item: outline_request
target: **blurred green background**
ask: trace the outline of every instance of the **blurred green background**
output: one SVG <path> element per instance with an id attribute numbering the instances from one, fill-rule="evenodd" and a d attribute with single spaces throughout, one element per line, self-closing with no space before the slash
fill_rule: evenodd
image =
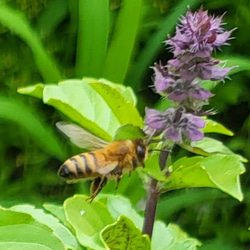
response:
<path id="1" fill-rule="evenodd" d="M 95 0 L 89 7 L 92 15 L 84 15 L 86 10 L 77 1 L 57 0 L 5 0 L 8 9 L 21 12 L 22 20 L 27 19 L 27 25 L 36 38 L 27 36 L 21 22 L 7 15 L 0 3 L 0 176 L 0 204 L 4 206 L 28 202 L 39 206 L 45 202 L 63 203 L 64 199 L 77 192 L 87 191 L 86 185 L 66 185 L 59 178 L 56 173 L 63 160 L 80 150 L 70 145 L 55 128 L 55 122 L 64 118 L 60 113 L 49 106 L 44 105 L 39 99 L 18 94 L 17 88 L 37 83 L 52 83 L 58 80 L 85 76 L 100 77 L 132 87 L 138 97 L 138 109 L 144 116 L 144 106 L 156 106 L 160 98 L 152 91 L 152 65 L 160 60 L 164 64 L 172 55 L 161 42 L 167 38 L 167 34 L 172 33 L 179 17 L 186 12 L 186 6 L 190 4 L 192 10 L 198 9 L 201 5 L 213 15 L 225 15 L 223 19 L 227 30 L 237 27 L 229 46 L 224 46 L 221 51 L 217 51 L 214 56 L 220 58 L 241 58 L 246 66 L 224 83 L 219 84 L 212 90 L 216 95 L 212 98 L 208 108 L 214 108 L 217 112 L 213 119 L 223 124 L 235 133 L 234 137 L 216 136 L 232 150 L 250 160 L 250 143 L 249 139 L 250 125 L 249 113 L 250 91 L 249 81 L 250 77 L 250 37 L 250 1 L 244 0 L 171 1 L 167 0 L 146 0 L 140 1 L 112 0 L 106 5 Z M 241 178 L 245 200 L 241 203 L 215 189 L 194 189 L 175 191 L 161 197 L 156 217 L 168 223 L 174 222 L 180 225 L 187 233 L 203 242 L 203 249 L 250 249 L 250 234 L 248 230 L 250 223 L 250 202 L 249 175 L 247 171 Z M 90 39 L 81 32 L 86 31 L 88 35 L 94 33 L 95 28 L 97 32 L 92 40 L 98 43 L 86 45 Z M 134 11 L 133 16 L 121 16 L 124 6 Z M 108 30 L 107 44 L 102 43 L 100 34 L 104 29 Z M 109 16 L 108 23 L 102 22 L 106 15 L 101 16 L 102 10 L 107 7 L 106 12 Z M 83 62 L 82 54 L 95 59 L 95 64 L 91 65 L 91 60 Z M 88 25 L 80 29 L 78 24 L 79 20 L 88 22 Z M 47 61 L 52 62 L 51 72 L 46 71 Z M 34 44 L 40 44 L 43 51 L 39 50 Z M 44 59 L 43 52 L 48 56 L 49 60 Z M 37 57 L 36 49 L 40 52 L 41 57 Z M 103 72 L 103 59 L 106 67 Z M 108 57 L 104 57 L 109 50 Z M 94 19 L 93 14 L 99 17 Z"/>

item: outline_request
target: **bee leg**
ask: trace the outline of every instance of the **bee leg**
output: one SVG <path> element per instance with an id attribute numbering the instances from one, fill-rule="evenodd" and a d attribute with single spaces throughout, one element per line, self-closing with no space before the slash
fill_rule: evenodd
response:
<path id="1" fill-rule="evenodd" d="M 111 173 L 111 174 L 116 175 L 117 175 L 117 181 L 116 179 L 117 183 L 115 190 L 116 188 L 117 190 L 122 176 L 122 170 L 120 166 L 119 168 L 119 164 Z"/>
<path id="2" fill-rule="evenodd" d="M 116 182 L 117 180 L 116 188 L 115 189 L 117 190 L 122 176 L 120 175 L 119 174 L 117 178 Z"/>
<path id="3" fill-rule="evenodd" d="M 91 184 L 91 196 L 85 200 L 90 200 L 90 202 L 91 204 L 94 199 L 106 184 L 107 183 L 107 179 L 104 175 L 101 179 L 101 177 L 99 177 L 93 180 L 93 182 Z"/>

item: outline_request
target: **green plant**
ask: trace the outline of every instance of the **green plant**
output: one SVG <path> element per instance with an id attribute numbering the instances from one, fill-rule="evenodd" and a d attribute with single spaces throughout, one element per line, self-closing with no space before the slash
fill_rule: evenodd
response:
<path id="1" fill-rule="evenodd" d="M 81 1 L 79 6 L 73 1 L 52 1 L 44 15 L 51 13 L 50 18 L 41 18 L 34 30 L 20 13 L 2 4 L 0 12 L 0 21 L 29 45 L 37 67 L 35 72 L 39 77 L 17 84 L 8 94 L 12 98 L 2 98 L 1 118 L 8 124 L 17 124 L 22 130 L 11 140 L 6 140 L 8 144 L 1 144 L 2 150 L 1 166 L 9 166 L 8 158 L 3 157 L 9 145 L 23 149 L 25 170 L 30 173 L 25 175 L 23 184 L 19 187 L 12 182 L 12 169 L 3 167 L 2 190 L 10 183 L 11 188 L 1 196 L 4 204 L 9 196 L 15 194 L 18 198 L 18 190 L 23 190 L 23 198 L 27 192 L 34 189 L 36 183 L 57 183 L 56 170 L 60 162 L 72 154 L 70 148 L 67 153 L 56 132 L 51 129 L 54 120 L 69 119 L 81 125 L 93 133 L 108 141 L 124 136 L 119 128 L 127 123 L 142 127 L 142 118 L 135 106 L 138 100 L 141 108 L 146 104 L 132 92 L 142 88 L 146 69 L 153 61 L 160 49 L 161 42 L 174 26 L 180 14 L 185 12 L 187 3 L 183 1 L 176 5 L 172 14 L 161 18 L 157 17 L 152 30 L 148 30 L 142 35 L 147 36 L 153 30 L 157 30 L 153 35 L 144 39 L 140 35 L 141 31 L 152 24 L 143 25 L 144 20 L 139 18 L 140 12 L 145 18 L 150 12 L 141 1 L 129 1 L 124 0 L 119 11 L 113 12 L 108 9 L 108 1 L 103 1 L 100 6 L 97 1 Z M 145 170 L 139 169 L 129 179 L 125 175 L 117 192 L 129 198 L 132 204 L 127 206 L 130 214 L 132 210 L 145 195 L 142 180 L 146 182 L 148 173 L 166 186 L 168 192 L 178 187 L 187 188 L 201 186 L 215 187 L 231 195 L 239 200 L 243 198 L 239 183 L 239 176 L 244 170 L 242 163 L 245 159 L 231 151 L 217 140 L 207 138 L 201 142 L 190 146 L 184 145 L 190 152 L 200 155 L 195 157 L 183 158 L 178 161 L 173 155 L 172 166 L 177 170 L 169 179 L 159 170 L 157 153 L 148 159 Z M 144 248 L 148 247 L 148 239 L 142 235 L 128 219 L 123 217 L 117 218 L 121 215 L 129 215 L 123 211 L 115 213 L 109 207 L 101 211 L 107 216 L 107 221 L 93 229 L 93 235 L 83 242 L 88 232 L 82 231 L 81 225 L 75 224 L 70 218 L 70 225 L 65 222 L 64 213 L 69 217 L 69 213 L 79 213 L 85 209 L 89 209 L 89 204 L 84 202 L 85 196 L 76 196 L 66 200 L 64 208 L 52 204 L 50 212 L 60 218 L 58 225 L 67 235 L 67 240 L 62 236 L 53 234 L 52 222 L 47 223 L 39 220 L 44 211 L 37 217 L 31 212 L 34 208 L 13 214 L 11 209 L 2 209 L 2 218 L 6 219 L 2 230 L 5 239 L 13 240 L 8 232 L 16 230 L 18 235 L 23 227 L 29 230 L 34 229 L 34 235 L 40 245 L 59 249 L 65 247 L 78 249 L 96 246 L 102 248 L 108 242 L 110 231 L 119 238 L 119 229 L 121 225 L 129 231 L 128 235 L 135 235 L 137 240 Z M 162 247 L 168 247 L 176 243 L 172 249 L 194 247 L 200 243 L 196 240 L 185 237 L 176 226 L 166 226 L 162 223 L 155 224 L 155 233 L 152 238 L 153 250 L 161 247 L 157 244 L 167 233 L 169 241 L 162 242 Z M 73 46 L 66 46 L 61 50 L 69 57 L 60 55 L 52 56 L 43 44 L 51 42 L 46 36 L 56 33 L 57 24 L 63 21 L 68 12 L 71 18 L 70 27 L 64 37 Z M 207 119 L 207 125 L 203 132 L 228 135 L 232 136 L 232 132 L 216 122 Z M 227 63 L 240 66 L 238 72 L 249 69 L 248 59 L 232 56 Z M 15 88 L 28 83 L 41 81 L 46 83 L 29 87 L 19 88 L 19 92 L 33 96 L 28 100 L 14 94 Z M 159 202 L 159 217 L 169 222 L 169 214 L 164 214 L 166 207 L 166 195 Z M 52 106 L 61 112 L 51 115 L 51 108 L 45 114 L 41 111 L 44 107 L 32 97 L 40 98 L 44 103 Z M 54 169 L 50 169 L 49 179 L 45 178 L 47 166 L 51 166 L 51 156 L 57 159 Z M 109 206 L 105 195 L 92 206 Z M 225 182 L 223 178 L 225 162 L 230 162 L 225 169 L 230 171 L 229 178 Z M 110 182 L 104 189 L 104 193 L 114 192 L 114 183 Z M 64 80 L 56 84 L 62 78 L 82 77 L 85 76 L 96 77 L 73 80 Z M 109 124 L 107 117 L 98 115 L 108 113 L 115 123 Z M 40 234 L 52 239 L 51 241 L 38 241 Z M 116 207 L 121 208 L 124 204 L 117 195 Z M 38 204 L 42 204 L 47 195 L 37 198 Z M 133 223 L 141 229 L 142 223 L 133 218 Z M 134 88 L 125 87 L 112 82 L 126 83 Z M 34 243 L 25 238 L 27 245 L 33 249 Z M 181 205 L 170 202 L 170 207 L 176 204 L 176 210 L 181 209 Z M 86 191 L 86 186 L 79 186 L 78 192 Z M 8 225 L 14 224 L 20 221 L 18 226 L 8 229 Z M 74 45 L 76 33 L 78 35 L 76 52 Z M 1 129 L 1 134 L 6 135 L 7 127 Z M 192 6 L 200 1 L 186 1 Z M 165 108 L 168 103 L 158 103 L 157 105 Z M 13 243 L 3 241 L 5 248 Z M 214 83 L 206 82 L 205 85 L 214 87 Z M 77 201 L 73 208 L 67 205 Z M 96 78 L 104 77 L 113 82 Z M 98 11 L 99 16 L 93 14 L 93 10 Z M 85 107 L 85 101 L 92 104 Z M 23 140 L 17 140 L 21 133 Z M 7 220 L 7 213 L 13 219 Z M 90 21 L 82 21 L 78 16 Z M 24 221 L 29 225 L 22 226 Z M 78 59 L 72 64 L 74 57 Z M 34 155 L 35 160 L 28 157 Z M 65 63 L 70 57 L 70 63 Z M 21 117 L 28 117 L 25 121 Z M 30 137 L 34 140 L 30 144 Z M 117 97 L 114 102 L 113 95 Z M 132 14 L 136 19 L 131 19 Z M 60 195 L 58 190 L 55 195 Z M 76 29 L 78 21 L 80 25 Z M 153 101 L 147 101 L 152 105 Z M 31 195 L 36 197 L 37 193 Z M 184 163 L 187 168 L 183 168 Z"/>

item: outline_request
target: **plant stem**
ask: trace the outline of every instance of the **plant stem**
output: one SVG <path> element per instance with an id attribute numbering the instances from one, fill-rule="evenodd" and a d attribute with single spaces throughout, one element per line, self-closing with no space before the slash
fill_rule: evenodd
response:
<path id="1" fill-rule="evenodd" d="M 143 231 L 142 229 L 143 234 L 145 234 L 149 235 L 150 239 L 152 237 L 153 227 L 154 224 L 156 211 L 158 199 L 160 195 L 159 189 L 158 191 L 157 188 L 157 180 L 151 178 L 151 182 L 149 187 L 147 199 L 145 214 L 144 222 L 143 227 Z"/>
<path id="2" fill-rule="evenodd" d="M 158 181 L 151 177 L 151 180 L 147 194 L 147 199 L 145 211 L 145 215 L 142 233 L 145 234 L 149 235 L 150 239 L 152 236 L 153 229 L 155 218 L 158 200 L 160 196 L 160 191 L 157 187 Z M 174 145 L 172 145 L 172 146 L 166 149 L 162 148 L 162 149 L 159 156 L 159 165 L 162 171 L 164 167 L 165 167 L 169 157 Z M 166 173 L 170 174 L 169 172 Z"/>

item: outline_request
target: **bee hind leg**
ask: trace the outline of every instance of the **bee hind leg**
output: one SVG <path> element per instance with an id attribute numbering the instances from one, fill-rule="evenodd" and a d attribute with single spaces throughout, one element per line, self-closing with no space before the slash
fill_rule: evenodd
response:
<path id="1" fill-rule="evenodd" d="M 106 184 L 107 183 L 107 179 L 104 175 L 103 177 L 99 177 L 93 180 L 93 182 L 91 184 L 91 196 L 86 199 L 88 202 L 89 200 L 91 204 L 94 199 L 99 193 Z"/>

